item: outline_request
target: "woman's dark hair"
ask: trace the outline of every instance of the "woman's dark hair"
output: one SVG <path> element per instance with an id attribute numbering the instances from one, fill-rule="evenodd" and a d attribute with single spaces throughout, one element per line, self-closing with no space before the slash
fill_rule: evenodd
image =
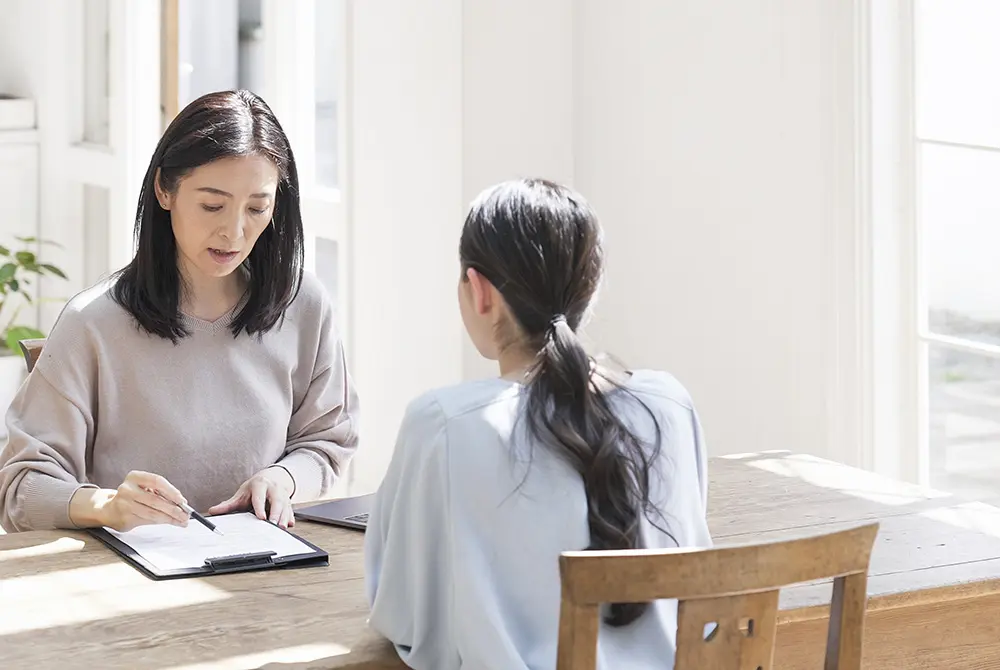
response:
<path id="1" fill-rule="evenodd" d="M 156 147 L 142 183 L 135 220 L 136 256 L 118 275 L 111 292 L 114 300 L 131 314 L 143 330 L 175 342 L 187 335 L 180 313 L 182 282 L 177 262 L 177 249 L 169 212 L 161 208 L 156 197 L 155 184 L 158 168 L 161 190 L 175 192 L 181 179 L 198 167 L 220 159 L 256 155 L 265 157 L 275 164 L 279 176 L 272 221 L 261 234 L 242 267 L 249 280 L 242 308 L 229 325 L 234 337 L 243 332 L 259 336 L 274 327 L 297 294 L 302 279 L 304 246 L 297 171 L 289 142 L 275 115 L 261 98 L 246 90 L 209 93 L 188 104 L 169 125 Z"/>
<path id="2" fill-rule="evenodd" d="M 474 202 L 466 220 L 460 242 L 460 257 L 464 272 L 471 267 L 490 281 L 503 297 L 517 324 L 498 324 L 501 346 L 521 346 L 538 353 L 527 380 L 524 416 L 528 432 L 570 464 L 582 477 L 588 502 L 589 550 L 638 549 L 640 514 L 655 513 L 650 498 L 650 470 L 660 450 L 660 426 L 647 406 L 656 429 L 655 443 L 650 450 L 614 412 L 605 389 L 622 388 L 610 375 L 604 375 L 588 354 L 575 332 L 588 312 L 601 281 L 603 269 L 602 233 L 595 212 L 578 193 L 546 180 L 528 179 L 503 183 L 485 192 Z M 643 603 L 611 604 L 605 619 L 611 626 L 624 626 L 636 620 L 648 605 Z"/>

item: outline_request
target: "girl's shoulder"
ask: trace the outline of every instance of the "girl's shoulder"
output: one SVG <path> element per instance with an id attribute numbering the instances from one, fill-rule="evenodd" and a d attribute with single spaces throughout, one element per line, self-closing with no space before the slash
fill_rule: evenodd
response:
<path id="1" fill-rule="evenodd" d="M 693 411 L 693 402 L 690 394 L 686 387 L 673 375 L 665 371 L 649 369 L 637 369 L 630 372 L 626 387 L 631 392 L 651 398 L 676 404 Z"/>

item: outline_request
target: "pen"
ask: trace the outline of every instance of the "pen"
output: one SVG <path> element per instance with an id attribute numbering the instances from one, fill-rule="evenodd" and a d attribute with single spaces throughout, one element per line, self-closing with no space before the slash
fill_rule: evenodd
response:
<path id="1" fill-rule="evenodd" d="M 181 504 L 175 503 L 174 504 L 181 508 L 183 511 L 196 520 L 208 529 L 217 534 L 223 537 L 223 533 L 211 522 L 185 502 Z M 173 503 L 168 499 L 157 491 L 153 490 L 149 490 L 163 499 Z"/>
<path id="2" fill-rule="evenodd" d="M 213 532 L 221 536 L 224 534 L 211 522 L 187 504 L 185 503 L 178 506 L 183 510 L 200 523 Z"/>

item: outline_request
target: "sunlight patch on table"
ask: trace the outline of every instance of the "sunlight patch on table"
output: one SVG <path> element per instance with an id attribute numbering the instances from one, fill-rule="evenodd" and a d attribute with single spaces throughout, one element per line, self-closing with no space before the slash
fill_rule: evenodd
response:
<path id="1" fill-rule="evenodd" d="M 73 625 L 128 615 L 185 607 L 220 601 L 232 597 L 229 593 L 199 580 L 179 580 L 172 583 L 152 581 L 125 565 L 108 564 L 0 580 L 0 636 L 9 635 L 59 626 Z"/>
<path id="2" fill-rule="evenodd" d="M 981 502 L 971 502 L 949 507 L 930 510 L 920 513 L 924 517 L 963 529 L 976 532 L 994 537 L 1000 538 L 1000 509 Z"/>
<path id="3" fill-rule="evenodd" d="M 44 544 L 5 550 L 0 550 L 0 562 L 11 560 L 36 557 L 66 553 L 83 549 L 86 545 L 83 541 L 69 537 L 64 537 Z"/>
<path id="4" fill-rule="evenodd" d="M 769 459 L 766 451 L 756 455 L 744 454 L 739 457 L 746 465 L 775 474 L 799 479 L 810 484 L 881 504 L 896 506 L 910 504 L 929 499 L 950 497 L 950 494 L 887 478 L 872 472 L 858 469 L 808 455 L 777 452 Z"/>
<path id="5" fill-rule="evenodd" d="M 257 667 L 272 663 L 308 663 L 323 659 L 347 654 L 351 650 L 339 644 L 327 643 L 296 646 L 215 660 L 209 662 L 170 667 L 163 670 L 242 670 L 246 668 Z"/>

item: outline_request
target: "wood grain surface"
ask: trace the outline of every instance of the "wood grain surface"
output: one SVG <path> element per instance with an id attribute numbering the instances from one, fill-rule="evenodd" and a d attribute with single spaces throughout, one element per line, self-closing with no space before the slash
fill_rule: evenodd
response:
<path id="1" fill-rule="evenodd" d="M 262 667 L 274 670 L 403 668 L 389 644 L 368 629 L 363 577 L 363 536 L 358 532 L 299 521 L 294 531 L 330 552 L 329 567 L 269 571 L 157 582 L 147 579 L 83 532 L 32 532 L 0 536 L 0 668 L 75 668 L 183 670 Z M 806 456 L 778 452 L 710 460 L 710 526 L 718 546 L 800 537 L 879 520 L 881 528 L 872 554 L 868 585 L 869 601 L 865 632 L 864 668 L 1000 669 L 1000 618 L 992 615 L 1000 605 L 1000 510 Z M 822 668 L 831 585 L 826 581 L 785 589 L 780 598 L 775 668 Z"/>

